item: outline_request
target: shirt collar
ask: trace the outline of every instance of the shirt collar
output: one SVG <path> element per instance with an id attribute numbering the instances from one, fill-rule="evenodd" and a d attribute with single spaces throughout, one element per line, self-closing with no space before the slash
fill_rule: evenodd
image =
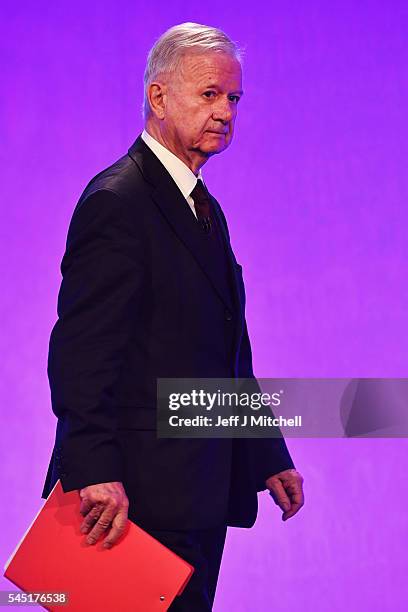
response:
<path id="1" fill-rule="evenodd" d="M 147 145 L 157 157 L 169 173 L 185 198 L 188 198 L 196 185 L 198 179 L 204 180 L 203 179 L 200 169 L 197 177 L 186 164 L 173 153 L 154 138 L 145 130 L 143 130 L 141 137 Z"/>
<path id="2" fill-rule="evenodd" d="M 165 147 L 145 130 L 142 133 L 142 138 L 147 145 L 159 159 L 178 187 L 185 198 L 186 198 L 190 195 L 197 183 L 197 179 L 201 179 L 204 183 L 200 168 L 197 177 L 184 162 Z"/>

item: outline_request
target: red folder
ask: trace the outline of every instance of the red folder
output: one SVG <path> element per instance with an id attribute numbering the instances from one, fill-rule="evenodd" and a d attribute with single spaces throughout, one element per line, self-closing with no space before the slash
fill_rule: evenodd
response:
<path id="1" fill-rule="evenodd" d="M 85 612 L 90 611 L 153 612 L 167 610 L 174 598 L 182 592 L 194 570 L 192 566 L 129 520 L 126 531 L 111 549 L 102 548 L 103 538 L 93 545 L 86 544 L 86 536 L 79 531 L 83 518 L 79 511 L 80 499 L 77 491 L 64 493 L 60 481 L 58 481 L 6 565 L 4 576 L 26 593 L 67 593 L 67 605 L 56 604 L 57 597 L 37 600 L 42 607 L 51 611 Z"/>

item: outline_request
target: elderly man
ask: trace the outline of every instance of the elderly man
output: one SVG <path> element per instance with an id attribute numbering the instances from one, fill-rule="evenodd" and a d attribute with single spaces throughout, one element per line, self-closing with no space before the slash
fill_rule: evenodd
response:
<path id="1" fill-rule="evenodd" d="M 61 268 L 63 277 L 58 300 L 58 319 L 51 333 L 48 366 L 53 411 L 58 418 L 56 438 L 42 497 L 46 497 L 59 477 L 65 491 L 78 489 L 82 500 L 78 510 L 84 515 L 83 530 L 91 544 L 103 534 L 106 547 L 112 546 L 122 534 L 128 517 L 192 564 L 196 570 L 183 595 L 172 604 L 171 610 L 211 611 L 227 526 L 252 527 L 257 515 L 257 492 L 267 488 L 283 512 L 283 521 L 294 515 L 303 504 L 302 477 L 295 469 L 283 439 L 158 439 L 156 435 L 156 378 L 253 378 L 250 344 L 245 319 L 242 271 L 231 249 L 226 221 L 219 205 L 204 184 L 200 170 L 207 160 L 230 145 L 242 90 L 240 57 L 238 47 L 219 29 L 186 22 L 165 32 L 150 51 L 145 72 L 144 130 L 125 156 L 90 180 L 73 213 Z"/>

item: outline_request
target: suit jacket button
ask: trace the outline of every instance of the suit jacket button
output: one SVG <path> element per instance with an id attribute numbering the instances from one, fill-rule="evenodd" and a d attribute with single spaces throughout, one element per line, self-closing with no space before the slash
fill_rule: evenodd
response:
<path id="1" fill-rule="evenodd" d="M 227 321 L 231 321 L 233 317 L 231 312 L 229 311 L 231 310 L 226 309 L 225 312 L 225 318 Z"/>

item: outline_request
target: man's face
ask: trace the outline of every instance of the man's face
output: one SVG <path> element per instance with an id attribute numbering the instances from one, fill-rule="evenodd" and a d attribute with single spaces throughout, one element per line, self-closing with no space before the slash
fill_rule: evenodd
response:
<path id="1" fill-rule="evenodd" d="M 167 91 L 165 98 L 165 108 L 162 131 L 164 137 L 174 150 L 188 158 L 195 156 L 207 158 L 226 149 L 232 140 L 238 102 L 242 94 L 242 76 L 240 63 L 234 58 L 227 54 L 219 52 L 208 52 L 202 54 L 192 53 L 184 56 L 175 74 L 169 76 Z"/>

